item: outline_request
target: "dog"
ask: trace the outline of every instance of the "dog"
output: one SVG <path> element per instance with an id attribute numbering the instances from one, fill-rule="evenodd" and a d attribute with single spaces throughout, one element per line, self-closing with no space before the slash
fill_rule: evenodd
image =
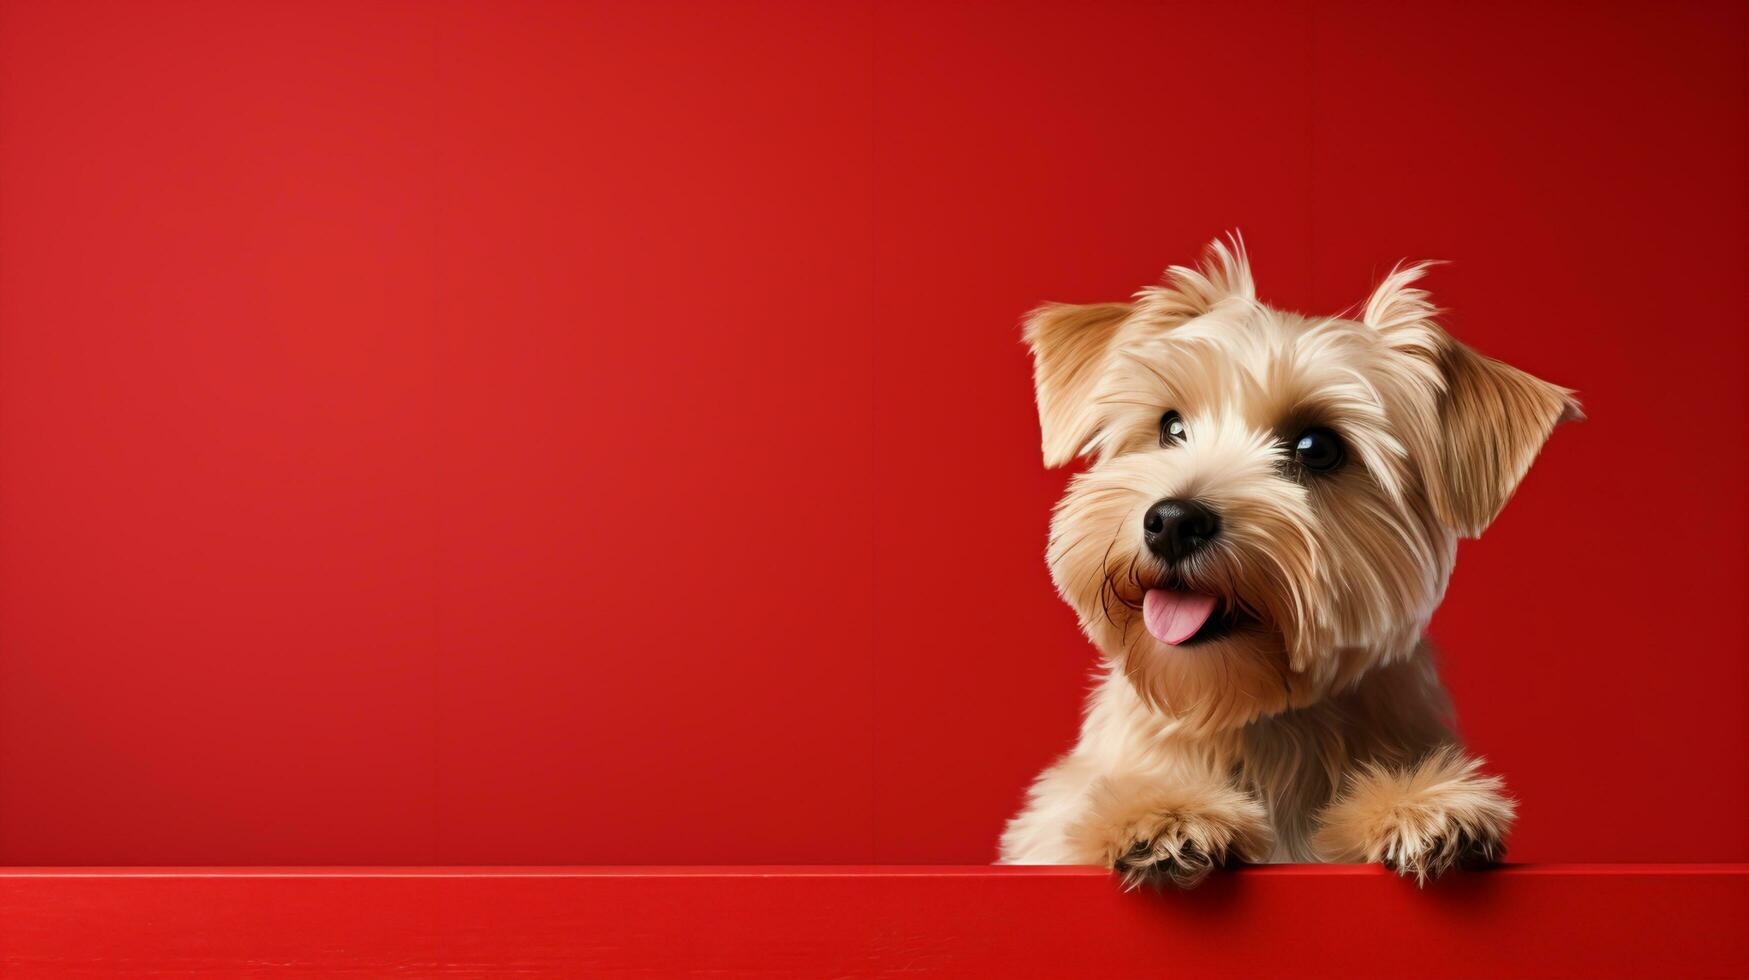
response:
<path id="1" fill-rule="evenodd" d="M 1001 864 L 1102 864 L 1136 884 L 1195 886 L 1215 867 L 1238 861 L 1378 862 L 1422 883 L 1456 866 L 1500 861 L 1515 809 L 1501 782 L 1461 749 L 1425 630 L 1453 571 L 1457 538 L 1478 536 L 1499 513 L 1558 423 L 1583 417 L 1574 393 L 1468 349 L 1440 327 L 1421 281 L 1429 264 L 1398 264 L 1353 317 L 1310 318 L 1260 303 L 1242 241 L 1214 241 L 1196 268 L 1176 266 L 1128 303 L 1042 306 L 1026 318 L 1046 466 L 1090 458 L 1054 510 L 1047 553 L 1053 582 L 1103 656 L 1075 747 L 1039 776 L 1000 840 Z"/>

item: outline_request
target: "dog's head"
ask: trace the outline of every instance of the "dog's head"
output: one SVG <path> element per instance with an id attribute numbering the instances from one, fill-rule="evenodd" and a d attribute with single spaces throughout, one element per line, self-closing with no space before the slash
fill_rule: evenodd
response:
<path id="1" fill-rule="evenodd" d="M 1046 465 L 1092 458 L 1056 508 L 1049 548 L 1051 575 L 1088 634 L 1142 695 L 1191 730 L 1218 730 L 1310 703 L 1413 648 L 1444 591 L 1454 560 L 1456 536 L 1480 534 L 1505 504 L 1558 421 L 1580 417 L 1573 393 L 1471 351 L 1436 325 L 1425 293 L 1413 287 L 1424 266 L 1399 267 L 1376 290 L 1357 319 L 1311 318 L 1272 309 L 1258 302 L 1242 245 L 1212 244 L 1200 269 L 1172 267 L 1163 284 L 1142 290 L 1131 304 L 1041 307 L 1028 320 Z"/>

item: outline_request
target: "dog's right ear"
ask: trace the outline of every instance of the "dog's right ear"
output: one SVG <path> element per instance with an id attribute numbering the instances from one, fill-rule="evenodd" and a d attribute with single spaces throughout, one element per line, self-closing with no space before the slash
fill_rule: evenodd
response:
<path id="1" fill-rule="evenodd" d="M 1119 328 L 1133 310 L 1129 304 L 1066 305 L 1050 303 L 1033 311 L 1025 321 L 1024 338 L 1033 352 L 1035 389 L 1039 413 L 1044 463 L 1051 467 L 1065 465 L 1083 452 L 1095 434 L 1100 420 L 1093 392 L 1102 374 Z"/>

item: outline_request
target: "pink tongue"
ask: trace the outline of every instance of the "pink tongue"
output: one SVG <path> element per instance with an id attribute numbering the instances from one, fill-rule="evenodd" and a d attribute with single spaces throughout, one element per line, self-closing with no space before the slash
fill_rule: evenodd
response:
<path id="1" fill-rule="evenodd" d="M 1211 595 L 1162 589 L 1151 589 L 1145 594 L 1143 611 L 1145 624 L 1149 632 L 1161 642 L 1171 645 L 1178 645 L 1193 636 L 1212 614 L 1217 600 Z"/>

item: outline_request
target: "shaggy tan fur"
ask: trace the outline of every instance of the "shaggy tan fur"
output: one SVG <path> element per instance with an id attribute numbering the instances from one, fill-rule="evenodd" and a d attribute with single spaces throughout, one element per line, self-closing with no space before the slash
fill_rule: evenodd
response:
<path id="1" fill-rule="evenodd" d="M 1313 844 L 1327 860 L 1381 862 L 1423 881 L 1462 861 L 1488 862 L 1497 859 L 1503 846 L 1501 836 L 1514 817 L 1514 805 L 1503 796 L 1504 783 L 1497 777 L 1481 775 L 1480 760 L 1466 758 L 1453 746 L 1443 746 L 1409 769 L 1401 771 L 1370 762 L 1349 777 L 1342 796 L 1319 815 L 1320 828 Z"/>
<path id="2" fill-rule="evenodd" d="M 1418 282 L 1424 266 L 1398 267 L 1368 300 L 1359 319 L 1314 318 L 1272 309 L 1257 300 L 1248 261 L 1237 242 L 1214 244 L 1198 269 L 1176 267 L 1128 304 L 1042 307 L 1028 319 L 1046 463 L 1091 458 L 1056 509 L 1047 554 L 1054 582 L 1105 659 L 1075 749 L 1041 775 L 1003 836 L 1001 858 L 1006 863 L 1103 863 L 1135 881 L 1157 879 L 1192 885 L 1223 859 L 1383 861 L 1421 880 L 1463 860 L 1497 858 L 1513 813 L 1497 780 L 1480 776 L 1460 752 L 1423 631 L 1450 578 L 1457 535 L 1478 535 L 1505 504 L 1557 422 L 1581 416 L 1570 392 L 1471 351 L 1440 328 Z M 1168 646 L 1142 627 L 1144 597 L 1169 586 L 1214 596 L 1239 625 L 1226 635 L 1188 646 Z M 1192 499 L 1220 514 L 1221 532 L 1215 544 L 1168 568 L 1145 548 L 1140 515 L 1163 498 Z M 1348 462 L 1336 471 L 1312 473 L 1296 465 L 1291 445 L 1311 427 L 1339 433 Z M 1159 436 L 1162 415 L 1181 415 L 1186 433 L 1170 445 Z"/>

